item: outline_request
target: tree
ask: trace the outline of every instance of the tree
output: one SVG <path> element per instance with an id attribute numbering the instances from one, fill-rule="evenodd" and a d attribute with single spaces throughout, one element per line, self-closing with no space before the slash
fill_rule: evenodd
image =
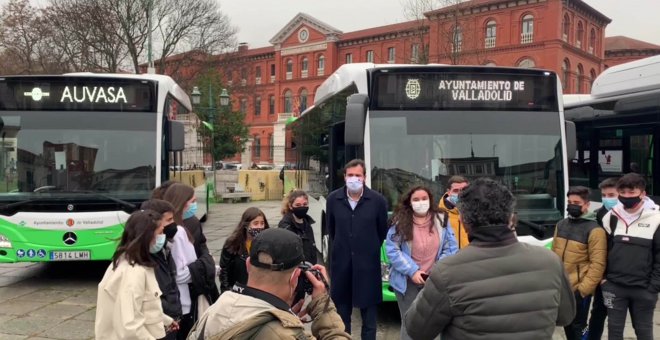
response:
<path id="1" fill-rule="evenodd" d="M 428 22 L 426 17 L 424 14 L 432 10 L 435 0 L 405 0 L 402 3 L 404 17 L 409 20 L 416 22 L 416 28 L 413 34 L 413 41 L 419 48 L 417 58 L 411 58 L 417 60 L 410 60 L 414 63 L 423 64 L 429 63 L 429 46 L 426 42 L 425 38 L 429 32 Z"/>
<path id="2" fill-rule="evenodd" d="M 208 122 L 213 122 L 213 133 L 206 128 L 204 134 L 207 138 L 214 136 L 214 159 L 219 160 L 231 157 L 244 151 L 244 145 L 249 136 L 249 128 L 244 124 L 245 114 L 241 112 L 232 110 L 231 102 L 228 108 L 222 108 L 219 104 L 219 95 L 224 87 L 221 75 L 217 70 L 210 68 L 198 76 L 195 83 L 202 93 L 200 101 L 200 107 L 196 109 L 198 117 L 202 120 Z M 211 100 L 209 108 L 209 95 L 212 95 Z"/>

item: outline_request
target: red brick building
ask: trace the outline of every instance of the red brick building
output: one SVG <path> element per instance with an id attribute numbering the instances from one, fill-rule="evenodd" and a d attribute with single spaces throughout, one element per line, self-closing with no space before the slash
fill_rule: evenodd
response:
<path id="1" fill-rule="evenodd" d="M 616 53 L 606 56 L 605 28 L 612 20 L 580 0 L 474 0 L 424 13 L 425 19 L 345 33 L 304 13 L 298 14 L 270 39 L 271 46 L 251 50 L 244 42 L 232 55 L 231 62 L 220 62 L 219 66 L 232 96 L 233 108 L 245 112 L 252 137 L 248 146 L 254 163 L 283 163 L 286 137 L 283 125 L 289 117 L 297 115 L 312 104 L 316 88 L 343 63 L 369 62 L 380 63 L 433 63 L 533 67 L 553 70 L 559 74 L 566 93 L 588 93 L 593 79 L 605 69 L 622 59 Z M 652 50 L 658 46 L 648 44 L 631 46 Z"/>
<path id="2" fill-rule="evenodd" d="M 660 46 L 623 36 L 615 36 L 605 38 L 605 47 L 606 45 L 604 64 L 604 68 L 608 68 L 617 65 L 640 59 L 657 55 L 660 55 Z"/>

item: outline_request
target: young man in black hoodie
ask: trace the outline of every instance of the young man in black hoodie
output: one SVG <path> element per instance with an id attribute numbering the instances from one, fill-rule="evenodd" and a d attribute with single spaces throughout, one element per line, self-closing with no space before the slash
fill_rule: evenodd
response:
<path id="1" fill-rule="evenodd" d="M 646 183 L 643 177 L 635 173 L 630 173 L 623 176 L 617 183 L 620 203 L 604 216 L 603 221 L 605 230 L 610 236 L 608 244 L 608 259 L 605 279 L 601 283 L 605 305 L 608 309 L 608 339 L 622 339 L 627 314 L 630 310 L 632 322 L 637 338 L 641 340 L 653 340 L 653 316 L 660 289 L 660 216 L 657 205 L 647 197 L 645 191 Z"/>

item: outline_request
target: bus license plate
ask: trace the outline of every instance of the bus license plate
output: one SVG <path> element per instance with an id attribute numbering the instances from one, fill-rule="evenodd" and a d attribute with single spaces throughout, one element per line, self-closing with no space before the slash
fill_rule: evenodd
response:
<path id="1" fill-rule="evenodd" d="M 50 251 L 50 261 L 82 261 L 91 259 L 90 251 Z"/>

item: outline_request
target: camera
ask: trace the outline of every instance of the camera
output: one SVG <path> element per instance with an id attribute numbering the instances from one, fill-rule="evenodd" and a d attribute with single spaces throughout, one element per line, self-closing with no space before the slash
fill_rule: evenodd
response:
<path id="1" fill-rule="evenodd" d="M 325 279 L 319 270 L 311 268 L 313 266 L 308 262 L 304 262 L 297 267 L 301 269 L 301 273 L 298 280 L 298 285 L 296 289 L 298 295 L 304 292 L 309 295 L 311 295 L 313 290 L 313 286 L 305 274 L 308 271 L 314 275 L 318 280 L 325 283 Z"/>

